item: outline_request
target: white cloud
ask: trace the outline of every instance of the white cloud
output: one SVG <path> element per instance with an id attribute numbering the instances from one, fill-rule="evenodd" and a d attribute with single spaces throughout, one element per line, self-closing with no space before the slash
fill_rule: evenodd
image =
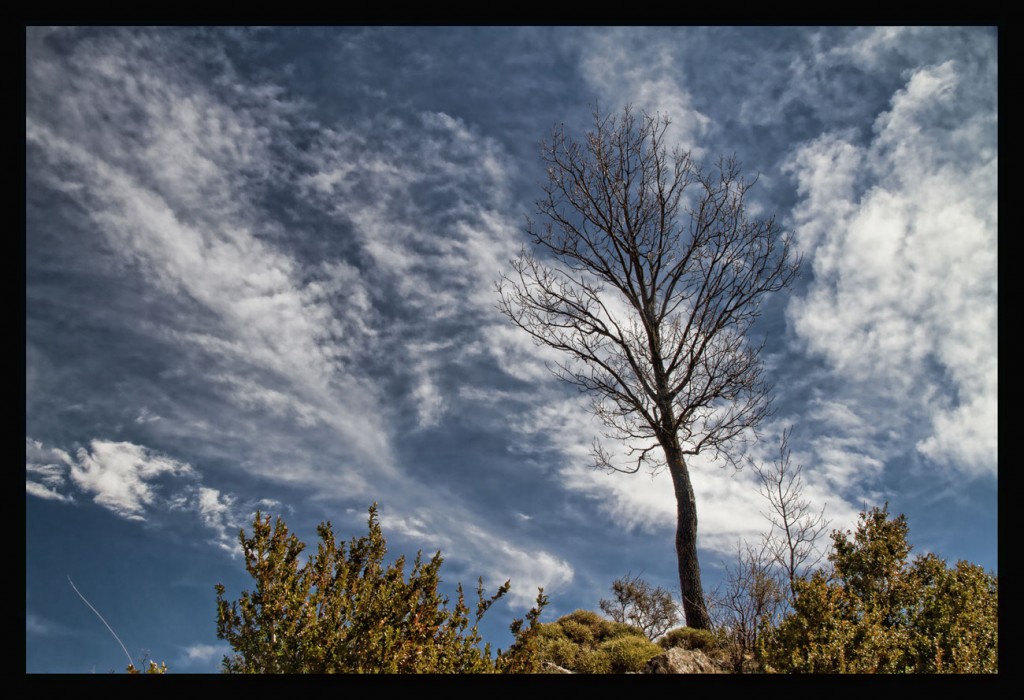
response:
<path id="1" fill-rule="evenodd" d="M 788 317 L 808 350 L 828 359 L 856 397 L 859 384 L 890 403 L 894 415 L 923 413 L 932 433 L 917 441 L 918 450 L 936 462 L 970 474 L 995 474 L 997 462 L 997 357 L 996 352 L 997 260 L 995 114 L 971 111 L 953 62 L 914 71 L 904 88 L 893 96 L 890 109 L 877 117 L 874 140 L 867 148 L 855 146 L 840 135 L 827 135 L 800 147 L 789 165 L 803 199 L 795 211 L 797 242 L 812 261 L 815 276 L 805 296 L 791 300 Z M 834 474 L 852 469 L 832 452 Z M 879 466 L 869 458 L 865 464 L 871 472 Z"/>
<path id="2" fill-rule="evenodd" d="M 423 429 L 438 425 L 444 412 L 445 400 L 429 377 L 424 377 L 418 384 L 413 393 L 413 398 L 417 401 L 418 409 L 418 426 Z"/>
<path id="3" fill-rule="evenodd" d="M 191 661 L 209 661 L 225 654 L 229 652 L 230 648 L 228 645 L 195 644 L 184 648 L 185 657 Z"/>
<path id="4" fill-rule="evenodd" d="M 66 635 L 69 631 L 64 625 L 45 618 L 32 612 L 26 611 L 26 635 L 41 636 L 47 636 Z"/>
<path id="5" fill-rule="evenodd" d="M 26 483 L 27 493 L 38 497 L 65 502 L 74 502 L 73 497 L 58 490 L 66 485 L 68 474 L 72 484 L 87 494 L 92 494 L 96 503 L 129 520 L 145 520 L 153 510 L 195 512 L 203 525 L 215 532 L 212 542 L 225 551 L 236 555 L 235 535 L 239 518 L 236 496 L 202 485 L 200 473 L 190 465 L 136 444 L 98 440 L 91 441 L 89 449 L 79 448 L 74 459 L 65 451 L 43 445 L 40 441 L 26 438 L 26 470 L 31 480 Z M 259 506 L 280 506 L 279 502 L 269 499 L 261 499 Z"/>
<path id="6" fill-rule="evenodd" d="M 502 583 L 506 580 L 511 580 L 512 586 L 508 594 L 509 602 L 513 607 L 523 608 L 532 606 L 535 602 L 538 588 L 543 587 L 546 593 L 550 594 L 568 586 L 574 580 L 574 570 L 569 563 L 545 551 L 526 550 L 512 545 L 507 542 L 498 542 L 490 560 L 491 578 L 497 583 Z"/>
<path id="7" fill-rule="evenodd" d="M 419 509 L 418 514 L 400 515 L 386 511 L 380 514 L 380 522 L 383 529 L 401 536 L 419 540 L 426 540 L 430 542 L 429 547 L 432 551 L 443 550 L 451 546 L 452 540 L 447 536 L 434 531 L 435 524 L 430 523 L 433 519 L 428 512 Z"/>
<path id="8" fill-rule="evenodd" d="M 190 474 L 194 471 L 190 465 L 152 452 L 143 447 L 129 443 L 94 440 L 90 443 L 91 451 L 81 447 L 77 452 L 77 461 L 70 466 L 70 479 L 85 492 L 94 494 L 95 502 L 128 519 L 143 520 L 145 508 L 154 502 L 156 495 L 153 481 L 162 475 L 180 476 Z"/>
<path id="9" fill-rule="evenodd" d="M 423 320 L 435 321 L 493 310 L 493 281 L 514 253 L 517 228 L 504 214 L 509 202 L 509 159 L 497 142 L 481 135 L 461 120 L 442 113 L 420 113 L 421 128 L 415 129 L 398 119 L 323 130 L 307 157 L 314 174 L 303 176 L 298 183 L 313 203 L 351 225 L 358 242 L 374 263 L 368 275 L 400 297 L 402 305 Z"/>
<path id="10" fill-rule="evenodd" d="M 331 213 L 351 231 L 368 261 L 362 274 L 372 285 L 371 304 L 400 305 L 401 317 L 390 316 L 374 347 L 386 348 L 392 372 L 403 378 L 408 394 L 397 398 L 400 404 L 415 405 L 415 423 L 421 430 L 439 425 L 453 405 L 449 391 L 462 391 L 462 387 L 449 387 L 450 365 L 482 354 L 502 357 L 510 353 L 508 328 L 496 324 L 494 282 L 515 254 L 519 232 L 508 216 L 510 163 L 500 144 L 479 134 L 473 126 L 444 113 L 419 113 L 417 125 L 396 118 L 323 130 L 307 157 L 312 173 L 300 179 L 300 188 L 315 206 Z M 457 334 L 438 341 L 433 338 L 441 328 L 453 328 Z"/>
<path id="11" fill-rule="evenodd" d="M 908 33 L 915 32 L 915 28 L 886 26 L 888 27 L 865 27 L 854 29 L 848 42 L 831 45 L 823 52 L 819 52 L 818 60 L 830 66 L 847 62 L 867 68 L 874 68 L 882 59 L 887 51 L 897 48 Z"/>
<path id="12" fill-rule="evenodd" d="M 73 502 L 73 497 L 60 493 L 54 488 L 45 486 L 37 482 L 30 481 L 26 481 L 26 492 L 30 495 L 49 500 L 68 503 Z"/>
<path id="13" fill-rule="evenodd" d="M 809 418 L 826 424 L 826 432 L 838 430 L 847 435 L 852 434 L 866 437 L 869 427 L 866 421 L 846 404 L 821 398 L 812 400 L 809 406 Z"/>
<path id="14" fill-rule="evenodd" d="M 203 642 L 181 647 L 181 652 L 179 658 L 171 667 L 181 667 L 188 668 L 199 664 L 208 665 L 215 662 L 219 662 L 223 657 L 232 655 L 233 651 L 230 645 L 225 643 L 209 644 Z"/>

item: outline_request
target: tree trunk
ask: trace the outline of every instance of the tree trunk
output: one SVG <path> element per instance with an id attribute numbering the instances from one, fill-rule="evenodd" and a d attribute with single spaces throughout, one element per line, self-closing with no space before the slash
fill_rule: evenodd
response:
<path id="1" fill-rule="evenodd" d="M 706 608 L 702 586 L 697 551 L 697 517 L 694 493 L 688 472 L 688 468 L 677 446 L 665 449 L 668 467 L 672 477 L 677 504 L 677 516 L 676 545 L 681 591 L 686 622 L 687 626 L 699 629 L 711 629 L 712 623 Z"/>

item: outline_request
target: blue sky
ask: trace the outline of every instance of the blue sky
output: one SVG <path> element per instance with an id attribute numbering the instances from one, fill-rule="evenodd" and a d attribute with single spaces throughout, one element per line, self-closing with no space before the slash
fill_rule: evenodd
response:
<path id="1" fill-rule="evenodd" d="M 527 611 L 540 585 L 551 598 L 545 619 L 597 605 L 614 579 L 630 572 L 677 592 L 673 495 L 668 474 L 608 474 L 591 468 L 590 445 L 601 430 L 582 395 L 554 379 L 544 366 L 552 357 L 499 314 L 495 282 L 521 247 L 545 175 L 537 144 L 561 123 L 578 136 L 590 124 L 593 105 L 612 112 L 625 105 L 670 115 L 670 139 L 707 164 L 733 153 L 759 181 L 749 200 L 756 214 L 775 214 L 804 258 L 797 285 L 766 303 L 756 331 L 778 408 L 749 454 L 765 460 L 790 425 L 794 461 L 804 465 L 805 494 L 840 527 L 851 527 L 860 508 L 883 504 L 908 515 L 914 549 L 997 569 L 997 35 L 993 28 L 540 28 L 28 28 L 26 29 L 26 671 L 104 672 L 127 665 L 123 650 L 67 583 L 69 575 L 136 657 L 146 652 L 178 672 L 216 672 L 227 647 L 216 638 L 214 583 L 236 596 L 248 584 L 236 538 L 258 508 L 282 517 L 309 544 L 323 519 L 343 538 L 365 533 L 366 509 L 376 500 L 392 556 L 442 550 L 445 589 L 482 578 L 489 591 L 511 577 L 512 594 L 488 613 L 483 629 L 495 646 L 508 646 L 507 622 Z M 698 458 L 692 461 L 705 589 L 715 588 L 740 539 L 755 540 L 766 526 L 753 475 Z"/>

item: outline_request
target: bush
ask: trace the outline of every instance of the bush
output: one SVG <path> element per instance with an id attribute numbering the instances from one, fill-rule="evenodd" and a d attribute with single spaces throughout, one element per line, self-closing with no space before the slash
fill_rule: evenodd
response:
<path id="1" fill-rule="evenodd" d="M 663 649 L 658 645 L 652 642 L 644 636 L 621 636 L 607 640 L 600 645 L 599 650 L 608 657 L 611 673 L 634 673 L 642 671 L 648 660 L 662 653 Z"/>
<path id="2" fill-rule="evenodd" d="M 697 629 L 688 627 L 680 627 L 670 631 L 657 640 L 660 647 L 665 650 L 676 647 L 691 650 L 701 650 L 707 652 L 720 649 L 724 646 L 725 642 L 720 633 L 710 630 Z"/>
<path id="3" fill-rule="evenodd" d="M 611 660 L 608 654 L 601 650 L 595 649 L 581 649 L 578 653 L 576 664 L 572 667 L 564 667 L 576 673 L 591 674 L 608 674 L 612 673 L 612 669 Z"/>
<path id="4" fill-rule="evenodd" d="M 583 626 L 594 629 L 599 629 L 607 621 L 594 611 L 579 609 L 560 618 L 557 622 L 564 630 L 569 623 L 577 623 Z"/>
<path id="5" fill-rule="evenodd" d="M 557 636 L 541 642 L 544 659 L 558 666 L 568 669 L 578 668 L 581 664 L 581 657 L 590 651 L 562 636 Z"/>
<path id="6" fill-rule="evenodd" d="M 640 670 L 650 657 L 661 652 L 661 648 L 650 642 L 639 628 L 623 623 L 609 621 L 592 611 L 578 610 L 560 618 L 554 622 L 541 625 L 537 635 L 538 643 L 538 653 L 540 658 L 577 673 L 624 673 L 628 671 Z"/>
<path id="7" fill-rule="evenodd" d="M 230 603 L 224 598 L 225 588 L 217 584 L 217 635 L 231 644 L 235 653 L 222 659 L 225 672 L 254 673 L 437 673 L 525 672 L 536 669 L 538 618 L 546 601 L 541 590 L 537 605 L 524 620 L 516 620 L 510 625 L 516 640 L 507 653 L 491 659 L 489 644 L 481 648 L 477 624 L 490 606 L 510 589 L 507 581 L 492 598 L 484 599 L 482 582 L 478 585 L 475 621 L 472 626 L 460 583 L 454 608 L 437 590 L 442 559 L 439 552 L 426 563 L 418 552 L 407 581 L 404 556 L 385 568 L 386 542 L 378 524 L 375 504 L 369 510 L 369 534 L 345 544 L 336 541 L 329 521 L 316 528 L 321 539 L 316 555 L 303 564 L 299 557 L 306 546 L 293 535 L 279 517 L 272 529 L 269 518 L 256 513 L 251 539 L 239 533 L 247 570 L 255 581 L 255 590 Z"/>
<path id="8" fill-rule="evenodd" d="M 773 630 L 762 636 L 758 653 L 764 669 L 785 672 L 872 673 L 997 672 L 997 578 L 964 561 L 951 570 L 935 555 L 919 557 L 910 565 L 906 560 L 911 548 L 907 541 L 908 527 L 904 515 L 889 519 L 887 509 L 875 509 L 861 515 L 856 533 L 834 532 L 831 559 L 834 569 L 834 580 L 817 571 L 811 578 L 796 580 L 792 612 Z"/>
<path id="9" fill-rule="evenodd" d="M 600 631 L 600 626 L 586 624 L 577 619 L 569 619 L 561 621 L 560 628 L 561 635 L 576 645 L 593 646 L 595 643 L 595 633 Z"/>
<path id="10" fill-rule="evenodd" d="M 602 620 L 601 632 L 602 638 L 607 639 L 622 637 L 629 637 L 644 633 L 639 628 L 627 623 L 613 622 Z"/>

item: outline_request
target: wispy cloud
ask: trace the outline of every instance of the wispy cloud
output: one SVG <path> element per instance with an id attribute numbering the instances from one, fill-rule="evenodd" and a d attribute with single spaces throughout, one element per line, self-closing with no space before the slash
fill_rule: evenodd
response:
<path id="1" fill-rule="evenodd" d="M 563 557 L 546 550 L 541 543 L 526 541 L 521 537 L 513 536 L 488 523 L 470 508 L 457 503 L 450 503 L 448 508 L 441 510 L 418 507 L 414 504 L 396 500 L 396 508 L 382 508 L 380 515 L 381 524 L 386 534 L 407 538 L 428 552 L 443 551 L 447 560 L 462 565 L 472 577 L 480 576 L 491 590 L 506 580 L 513 582 L 508 601 L 515 607 L 529 607 L 535 600 L 538 586 L 550 593 L 562 590 L 574 579 L 574 568 Z"/>
<path id="2" fill-rule="evenodd" d="M 152 413 L 147 407 L 143 407 L 139 414 L 134 420 L 135 423 L 140 424 L 152 423 L 160 420 L 161 416 Z"/>
<path id="3" fill-rule="evenodd" d="M 437 373 L 469 351 L 481 328 L 495 322 L 493 282 L 515 251 L 516 227 L 508 215 L 509 185 L 509 159 L 497 142 L 478 134 L 472 126 L 443 113 L 427 112 L 413 116 L 324 130 L 307 156 L 310 173 L 299 181 L 305 196 L 316 208 L 331 212 L 351 233 L 370 264 L 365 269 L 368 293 L 366 305 L 390 311 L 385 329 L 374 338 L 374 348 L 385 348 L 392 361 L 388 372 L 401 377 L 416 408 L 416 424 L 421 428 L 435 427 L 450 404 Z M 446 341 L 436 341 L 438 332 L 450 331 Z"/>
<path id="4" fill-rule="evenodd" d="M 630 104 L 653 115 L 659 112 L 669 117 L 674 124 L 671 135 L 681 147 L 700 157 L 705 153 L 700 139 L 710 127 L 710 119 L 693 106 L 691 96 L 680 82 L 680 53 L 674 50 L 674 42 L 653 40 L 649 28 L 629 28 L 612 30 L 597 30 L 587 34 L 581 45 L 581 71 L 586 80 L 601 96 L 601 103 L 611 105 L 603 112 L 614 113 L 623 105 Z"/>
<path id="5" fill-rule="evenodd" d="M 46 447 L 39 441 L 26 437 L 26 490 L 28 494 L 45 499 L 63 502 L 73 502 L 73 496 L 62 492 L 67 482 L 67 472 L 73 461 L 68 453 L 59 449 Z"/>
<path id="6" fill-rule="evenodd" d="M 236 511 L 234 509 L 237 499 L 229 494 L 222 494 L 216 489 L 205 487 L 198 487 L 197 505 L 199 514 L 204 524 L 216 532 L 216 541 L 219 547 L 233 554 L 237 548 L 234 539 L 234 534 L 238 528 Z"/>
<path id="7" fill-rule="evenodd" d="M 278 99 L 276 91 L 233 83 L 230 68 L 224 67 L 227 89 L 218 93 L 199 83 L 175 62 L 152 58 L 177 49 L 157 37 L 114 37 L 79 43 L 74 82 L 53 79 L 52 66 L 42 51 L 31 64 L 36 78 L 26 124 L 27 139 L 50 163 L 35 174 L 82 203 L 115 250 L 147 272 L 150 284 L 165 294 L 194 300 L 220 320 L 216 331 L 198 330 L 184 318 L 178 329 L 148 325 L 152 333 L 171 343 L 190 342 L 220 361 L 210 381 L 244 404 L 307 424 L 318 423 L 331 426 L 362 459 L 385 469 L 392 463 L 374 386 L 345 367 L 367 328 L 360 312 L 335 314 L 335 306 L 359 306 L 364 295 L 355 269 L 339 262 L 308 268 L 267 241 L 285 232 L 260 218 L 258 198 L 265 195 L 269 175 L 286 166 L 273 156 L 274 134 L 284 131 L 296 106 Z M 207 60 L 223 63 L 223 57 L 214 50 Z M 89 128 L 75 128 L 83 119 Z M 283 383 L 287 392 L 272 388 Z M 35 106 L 45 100 L 46 110 Z"/>
<path id="8" fill-rule="evenodd" d="M 26 635 L 48 637 L 67 635 L 71 632 L 67 627 L 57 622 L 45 618 L 28 610 L 26 613 Z"/>

